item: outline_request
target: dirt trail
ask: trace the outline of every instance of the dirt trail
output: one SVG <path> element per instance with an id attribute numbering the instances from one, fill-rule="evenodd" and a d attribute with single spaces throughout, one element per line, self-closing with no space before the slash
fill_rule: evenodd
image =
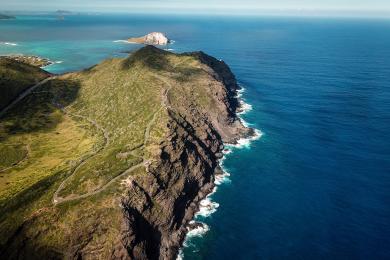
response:
<path id="1" fill-rule="evenodd" d="M 95 195 L 103 191 L 114 182 L 122 177 L 122 176 L 127 174 L 142 166 L 147 166 L 150 162 L 144 158 L 142 162 L 138 164 L 131 167 L 114 178 L 100 188 L 94 191 L 84 194 L 76 196 L 65 198 L 59 196 L 59 194 L 66 186 L 69 181 L 80 168 L 90 159 L 95 156 L 109 145 L 109 135 L 107 131 L 93 119 L 77 114 L 73 114 L 58 106 L 57 106 L 64 113 L 72 117 L 75 117 L 83 119 L 87 121 L 100 131 L 102 132 L 104 137 L 105 141 L 104 145 L 92 154 L 86 158 L 81 161 L 75 168 L 71 174 L 63 181 L 55 192 L 53 196 L 53 204 L 56 205 L 66 202 L 80 199 Z M 164 90 L 161 102 L 161 106 L 153 115 L 145 130 L 144 141 L 141 147 L 145 147 L 150 137 L 150 132 L 153 125 L 157 119 L 159 113 L 163 108 L 168 109 L 170 108 L 168 97 L 168 93 L 172 87 L 170 83 L 165 79 L 161 76 L 154 76 L 158 79 L 164 82 L 170 88 Z M 33 92 L 37 88 L 41 86 L 49 81 L 58 78 L 55 76 L 47 78 L 46 79 L 27 89 L 21 94 L 10 104 L 6 107 L 0 111 L 0 118 L 9 110 L 13 107 L 24 98 Z M 19 162 L 15 165 L 9 168 L 1 170 L 1 172 L 7 170 L 16 166 L 27 158 L 25 158 Z M 129 152 L 136 157 L 139 157 L 134 154 L 134 150 Z"/>
<path id="2" fill-rule="evenodd" d="M 64 109 L 59 107 L 59 109 L 61 109 L 63 113 L 72 116 L 70 117 L 75 117 L 83 119 L 87 121 L 103 133 L 104 139 L 104 145 L 102 146 L 92 154 L 86 158 L 83 159 L 68 177 L 63 181 L 55 192 L 53 196 L 53 204 L 56 204 L 71 200 L 70 198 L 63 198 L 58 195 L 65 187 L 69 181 L 75 174 L 87 161 L 95 156 L 103 150 L 109 145 L 109 135 L 107 131 L 94 120 L 84 116 L 70 113 Z M 71 198 L 73 199 L 77 199 L 82 197 L 78 197 L 76 198 Z"/>
<path id="3" fill-rule="evenodd" d="M 57 190 L 53 196 L 53 204 L 57 205 L 61 203 L 86 198 L 90 196 L 95 195 L 103 191 L 113 183 L 119 179 L 123 176 L 128 174 L 138 168 L 142 166 L 147 167 L 148 163 L 149 165 L 151 161 L 143 159 L 144 160 L 140 163 L 131 167 L 114 178 L 107 183 L 103 186 L 96 190 L 81 195 L 64 198 L 58 196 L 59 192 L 63 190 L 67 183 L 74 175 L 81 166 L 90 158 L 98 153 L 108 145 L 109 141 L 107 132 L 93 120 L 89 118 L 79 115 L 69 114 L 76 117 L 82 118 L 88 121 L 92 124 L 98 129 L 102 131 L 105 137 L 106 141 L 105 146 L 99 150 L 93 155 L 89 157 L 84 160 L 78 165 L 70 176 L 62 182 Z M 145 130 L 144 139 L 143 145 L 138 148 L 145 147 L 150 137 L 150 132 L 153 125 L 157 119 L 159 112 L 164 108 L 170 108 L 168 100 L 168 93 L 171 88 L 171 84 L 161 77 L 155 76 L 169 86 L 169 89 L 164 90 L 162 97 L 161 103 L 161 107 L 154 113 Z M 137 155 L 133 154 L 134 150 L 128 152 L 137 157 Z"/>

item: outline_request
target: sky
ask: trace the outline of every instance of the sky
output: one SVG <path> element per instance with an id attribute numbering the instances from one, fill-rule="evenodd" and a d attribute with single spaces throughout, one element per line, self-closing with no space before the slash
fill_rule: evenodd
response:
<path id="1" fill-rule="evenodd" d="M 0 0 L 0 9 L 14 11 L 50 11 L 59 9 L 75 11 L 104 12 L 113 12 L 174 13 L 195 13 L 258 14 L 270 13 L 271 14 L 283 13 L 302 14 L 343 14 L 390 15 L 390 0 Z"/>

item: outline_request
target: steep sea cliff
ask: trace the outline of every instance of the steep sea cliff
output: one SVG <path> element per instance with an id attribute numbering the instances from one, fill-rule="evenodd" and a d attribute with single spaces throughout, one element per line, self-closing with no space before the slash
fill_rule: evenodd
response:
<path id="1" fill-rule="evenodd" d="M 124 59 L 109 60 L 87 70 L 48 78 L 43 83 L 32 87 L 34 91 L 9 109 L 2 120 L 3 140 L 9 139 L 22 130 L 18 120 L 36 121 L 35 117 L 51 117 L 55 112 L 59 124 L 66 120 L 73 120 L 76 124 L 87 121 L 93 128 L 83 128 L 97 136 L 99 131 L 104 138 L 99 147 L 84 155 L 80 161 L 72 163 L 73 168 L 43 179 L 32 187 L 10 182 L 11 188 L 26 189 L 32 196 L 17 193 L 2 197 L 1 204 L 3 213 L 1 231 L 2 235 L 1 254 L 5 259 L 24 258 L 47 258 L 92 259 L 96 258 L 115 259 L 175 259 L 188 231 L 202 224 L 193 222 L 194 215 L 202 206 L 203 200 L 215 189 L 215 184 L 223 173 L 219 164 L 225 152 L 225 144 L 238 144 L 242 138 L 248 138 L 255 135 L 255 131 L 245 126 L 238 116 L 243 107 L 240 103 L 236 78 L 226 64 L 202 52 L 175 54 L 147 45 Z M 29 151 L 22 168 L 16 164 L 6 170 L 17 175 L 28 175 L 40 146 L 27 143 Z M 54 136 L 50 137 L 51 130 L 47 128 L 49 140 L 70 134 L 68 128 L 53 131 Z M 48 118 L 46 122 L 37 122 L 41 129 L 53 121 Z M 40 113 L 40 106 L 50 107 L 54 112 L 47 112 L 47 108 Z M 107 95 L 112 95 L 111 103 L 103 103 Z M 135 99 L 142 101 L 140 106 L 128 101 Z M 136 108 L 141 111 L 127 119 Z M 142 144 L 135 138 L 139 131 Z M 21 218 L 13 222 L 12 218 L 17 215 Z M 47 201 L 44 196 L 51 196 L 51 200 Z M 41 130 L 28 129 L 33 132 Z"/>
<path id="2" fill-rule="evenodd" d="M 204 67 L 218 83 L 218 87 L 214 86 L 214 93 L 217 97 L 217 105 L 222 113 L 217 115 L 213 114 L 201 107 L 191 104 L 187 107 L 170 107 L 170 132 L 167 139 L 161 146 L 161 160 L 154 168 L 150 168 L 150 175 L 139 180 L 133 180 L 129 187 L 128 196 L 122 203 L 129 220 L 123 233 L 124 248 L 131 249 L 131 256 L 137 259 L 146 257 L 152 259 L 174 259 L 178 255 L 178 250 L 184 241 L 187 232 L 197 228 L 202 224 L 193 223 L 193 218 L 200 208 L 203 200 L 214 191 L 216 179 L 220 178 L 223 173 L 218 162 L 223 158 L 224 143 L 236 144 L 241 138 L 249 138 L 255 134 L 254 130 L 244 126 L 236 113 L 240 107 L 238 97 L 239 87 L 234 75 L 225 63 L 201 52 L 182 54 L 193 56 L 200 60 Z M 150 201 L 157 198 L 164 209 L 162 213 L 156 216 L 151 215 Z M 139 187 L 138 182 L 147 183 L 144 189 Z M 167 191 L 175 188 L 175 196 Z M 141 194 L 135 199 L 134 194 Z"/>

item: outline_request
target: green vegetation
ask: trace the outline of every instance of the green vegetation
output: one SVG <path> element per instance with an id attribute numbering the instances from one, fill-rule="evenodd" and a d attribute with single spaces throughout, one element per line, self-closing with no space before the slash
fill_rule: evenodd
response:
<path id="1" fill-rule="evenodd" d="M 0 109 L 4 108 L 22 92 L 29 87 L 34 85 L 41 81 L 49 76 L 48 73 L 36 67 L 9 59 L 8 58 L 0 57 Z"/>
<path id="2" fill-rule="evenodd" d="M 0 172 L 4 171 L 8 168 L 15 165 L 19 162 L 20 162 L 27 156 L 28 152 L 27 148 L 20 144 L 13 144 L 9 145 L 5 144 L 1 146 L 0 147 L 0 154 L 2 155 L 0 158 Z"/>
<path id="3" fill-rule="evenodd" d="M 82 245 L 86 241 L 99 244 L 112 245 L 119 236 L 121 225 L 121 210 L 118 206 L 123 187 L 120 182 L 132 175 L 141 175 L 146 173 L 144 165 L 158 160 L 160 145 L 169 130 L 167 126 L 169 120 L 168 106 L 186 107 L 188 101 L 205 106 L 212 111 L 216 105 L 211 97 L 214 95 L 211 84 L 213 78 L 201 62 L 192 55 L 176 55 L 149 46 L 143 48 L 125 59 L 111 59 L 82 72 L 72 73 L 57 77 L 40 86 L 23 99 L 0 119 L 0 151 L 3 157 L 0 162 L 0 251 L 23 223 L 29 220 L 28 236 L 33 237 L 37 247 L 42 246 L 61 251 L 70 242 Z M 19 92 L 48 76 L 47 74 L 36 68 L 2 58 L 0 69 L 0 92 L 5 94 L 0 104 L 6 104 L 12 101 Z M 105 230 L 99 229 L 98 226 L 104 226 Z"/>

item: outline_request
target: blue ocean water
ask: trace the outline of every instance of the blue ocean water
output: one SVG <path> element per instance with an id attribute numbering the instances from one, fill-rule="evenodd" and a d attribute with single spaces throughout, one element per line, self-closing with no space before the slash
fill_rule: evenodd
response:
<path id="1" fill-rule="evenodd" d="M 226 17 L 144 16 L 140 15 L 83 15 L 67 16 L 63 22 L 52 16 L 23 16 L 16 20 L 0 21 L 0 54 L 17 53 L 36 54 L 61 62 L 46 69 L 58 73 L 81 69 L 92 65 L 107 57 L 120 56 L 141 46 L 113 41 L 156 31 L 166 32 L 176 42 L 168 47 L 178 52 L 202 50 L 227 62 L 245 89 L 243 97 L 253 108 L 242 117 L 254 127 L 264 132 L 261 138 L 227 155 L 223 166 L 230 174 L 229 179 L 209 198 L 220 206 L 208 217 L 197 216 L 210 228 L 204 235 L 189 238 L 182 253 L 186 259 L 390 259 L 390 20 L 295 18 L 269 17 L 258 18 Z"/>

